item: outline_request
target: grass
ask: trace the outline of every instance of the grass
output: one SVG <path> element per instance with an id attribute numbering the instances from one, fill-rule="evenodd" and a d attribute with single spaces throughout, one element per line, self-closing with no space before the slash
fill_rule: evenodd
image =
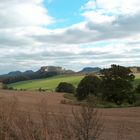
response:
<path id="1" fill-rule="evenodd" d="M 140 78 L 138 79 L 137 77 L 134 81 L 134 86 L 136 87 L 140 82 Z"/>
<path id="2" fill-rule="evenodd" d="M 22 89 L 27 90 L 38 90 L 40 88 L 52 91 L 54 91 L 57 86 L 60 82 L 67 82 L 73 84 L 76 88 L 78 84 L 84 76 L 85 75 L 58 75 L 60 76 L 56 76 L 49 78 L 44 79 L 32 80 L 25 81 L 9 84 L 8 87 L 13 87 L 13 88 L 18 90 Z M 134 82 L 134 86 L 135 86 L 139 85 L 137 84 L 140 83 L 140 74 L 137 74 L 135 79 Z"/>
<path id="3" fill-rule="evenodd" d="M 74 94 L 67 94 L 69 93 L 65 94 L 62 96 L 66 99 L 62 100 L 62 102 L 60 103 L 65 104 L 76 105 L 80 106 L 78 105 L 90 105 L 88 104 L 96 106 L 98 108 L 120 108 L 135 107 L 140 106 L 140 94 L 135 94 L 136 100 L 136 102 L 134 104 L 124 103 L 120 105 L 114 104 L 116 103 L 104 101 L 96 97 L 92 96 L 90 96 L 90 102 L 89 100 L 77 101 L 77 100 Z"/>
<path id="4" fill-rule="evenodd" d="M 15 89 L 19 89 L 17 90 L 21 89 L 32 90 L 36 90 L 40 88 L 49 90 L 53 90 L 54 91 L 57 86 L 60 82 L 67 82 L 73 84 L 75 86 L 79 85 L 78 84 L 84 76 L 85 75 L 78 75 L 70 76 L 66 75 L 63 75 L 59 76 L 55 76 L 50 78 L 35 80 L 31 80 L 19 82 L 7 85 L 9 86 L 7 87 L 13 87 Z"/>

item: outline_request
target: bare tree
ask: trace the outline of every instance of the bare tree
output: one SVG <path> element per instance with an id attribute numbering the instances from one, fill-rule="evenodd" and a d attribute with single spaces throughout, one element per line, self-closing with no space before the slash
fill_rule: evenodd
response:
<path id="1" fill-rule="evenodd" d="M 73 108 L 70 113 L 69 116 L 63 113 L 60 114 L 62 115 L 54 115 L 54 119 L 55 118 L 53 122 L 55 127 L 56 128 L 59 135 L 59 140 L 96 140 L 98 139 L 100 135 L 103 130 L 103 123 L 101 115 L 97 109 L 92 106 L 83 106 L 75 109 Z M 65 113 L 68 111 L 64 111 Z"/>
<path id="2" fill-rule="evenodd" d="M 98 111 L 97 109 L 92 106 L 84 106 L 80 108 L 79 111 L 74 111 L 74 110 L 72 111 L 73 119 L 72 127 L 75 134 L 76 139 L 79 140 L 97 140 L 99 137 L 103 129 L 103 124 L 102 120 L 101 115 Z"/>
<path id="3" fill-rule="evenodd" d="M 102 121 L 99 113 L 98 110 L 93 107 L 88 106 L 78 107 L 73 108 L 70 112 L 67 112 L 67 110 L 63 110 L 60 112 L 49 112 L 46 100 L 42 100 L 38 105 L 38 110 L 36 118 L 32 112 L 25 111 L 27 112 L 22 111 L 18 108 L 19 104 L 18 100 L 16 99 L 15 99 L 11 101 L 3 100 L 1 100 L 0 105 L 0 140 L 97 140 L 99 137 L 102 131 L 103 125 L 102 126 Z"/>

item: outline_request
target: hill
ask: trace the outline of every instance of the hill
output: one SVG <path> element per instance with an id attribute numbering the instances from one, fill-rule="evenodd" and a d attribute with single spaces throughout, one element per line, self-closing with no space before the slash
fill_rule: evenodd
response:
<path id="1" fill-rule="evenodd" d="M 30 80 L 18 82 L 16 83 L 9 84 L 8 87 L 14 87 L 12 88 L 17 89 L 20 90 L 18 89 L 34 90 L 38 90 L 39 88 L 51 90 L 55 90 L 55 89 L 60 82 L 67 82 L 73 84 L 75 86 L 79 85 L 78 84 L 85 75 L 84 74 L 82 75 L 59 75 L 43 79 Z M 135 87 L 139 82 L 140 84 L 140 74 L 135 74 L 136 77 L 134 83 Z"/>
<path id="2" fill-rule="evenodd" d="M 31 80 L 19 82 L 7 85 L 9 86 L 7 87 L 13 87 L 15 89 L 19 89 L 34 90 L 38 90 L 39 88 L 51 90 L 55 90 L 55 89 L 60 82 L 67 82 L 73 84 L 75 86 L 77 86 L 80 81 L 84 76 L 85 75 L 70 75 L 72 76 L 68 75 L 70 76 L 66 75 L 60 75 L 62 76 L 58 75 L 60 76 L 56 76 L 48 78 L 36 80 Z"/>
<path id="3" fill-rule="evenodd" d="M 22 74 L 22 72 L 18 71 L 15 71 L 11 72 L 7 73 L 9 74 L 0 75 L 0 77 L 7 77 L 18 76 Z"/>
<path id="4" fill-rule="evenodd" d="M 80 72 L 79 70 L 79 73 L 95 73 L 100 71 L 102 69 L 98 67 L 87 67 L 83 68 Z"/>
<path id="5" fill-rule="evenodd" d="M 80 74 L 86 74 L 95 73 L 99 73 L 101 69 L 102 68 L 96 67 L 86 67 L 81 70 L 82 71 L 76 72 L 75 72 L 71 70 L 67 70 L 61 67 L 57 66 L 44 66 L 42 67 L 37 71 L 28 70 L 24 72 L 16 71 L 8 73 L 9 74 L 0 75 L 0 81 L 4 83 L 5 84 L 9 84 L 17 82 L 31 80 L 38 79 L 42 79 L 55 76 L 62 75 Z M 140 67 L 129 67 L 134 74 L 139 74 L 140 72 Z"/>
<path id="6" fill-rule="evenodd" d="M 0 81 L 1 81 L 5 84 L 9 84 L 21 81 L 31 80 L 35 79 L 39 79 L 46 78 L 58 75 L 67 74 L 74 74 L 75 72 L 71 70 L 67 70 L 62 68 L 63 67 L 51 66 L 45 66 L 41 67 L 38 71 L 35 72 L 31 70 L 28 70 L 24 72 L 16 71 L 11 72 L 7 74 L 1 75 L 0 76 Z"/>

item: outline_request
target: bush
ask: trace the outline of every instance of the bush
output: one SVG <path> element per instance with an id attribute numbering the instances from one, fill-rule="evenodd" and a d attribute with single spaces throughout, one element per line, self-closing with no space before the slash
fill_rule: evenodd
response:
<path id="1" fill-rule="evenodd" d="M 79 84 L 77 89 L 77 93 L 76 96 L 78 100 L 82 100 L 86 99 L 89 95 L 93 95 L 97 96 L 99 94 L 99 90 L 101 82 L 100 78 L 96 77 L 98 76 L 92 75 L 88 75 L 84 77 Z"/>
<path id="2" fill-rule="evenodd" d="M 45 92 L 47 90 L 40 88 L 37 90 L 40 92 Z"/>
<path id="3" fill-rule="evenodd" d="M 8 90 L 14 90 L 14 88 L 13 87 L 9 87 Z"/>
<path id="4" fill-rule="evenodd" d="M 75 93 L 76 89 L 72 84 L 64 82 L 62 82 L 57 86 L 55 91 L 58 92 L 72 93 Z"/>

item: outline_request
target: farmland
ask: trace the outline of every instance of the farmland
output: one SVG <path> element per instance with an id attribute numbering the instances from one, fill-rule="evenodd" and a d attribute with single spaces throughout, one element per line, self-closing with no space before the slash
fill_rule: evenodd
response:
<path id="1" fill-rule="evenodd" d="M 104 120 L 104 126 L 105 126 L 101 135 L 101 138 L 98 140 L 110 140 L 108 139 L 115 140 L 139 140 L 140 136 L 140 108 L 138 107 L 132 107 L 131 108 L 127 108 L 107 109 L 99 109 L 100 114 L 101 113 Z M 77 106 L 72 106 L 59 103 L 65 98 L 63 98 L 63 94 L 58 94 L 56 93 L 52 94 L 42 93 L 35 91 L 15 91 L 1 90 L 0 93 L 0 97 L 1 101 L 4 100 L 11 100 L 12 98 L 13 97 L 18 99 L 19 103 L 19 109 L 24 112 L 28 112 L 32 114 L 33 114 L 34 117 L 37 117 L 37 108 L 36 110 L 37 105 L 42 99 L 46 99 L 48 105 L 48 109 L 49 113 L 51 111 L 58 115 L 63 111 L 63 112 L 67 117 L 71 115 L 70 112 L 71 108 L 76 109 L 80 108 Z M 117 139 L 116 137 L 120 130 L 123 132 L 119 135 L 121 135 L 122 139 Z"/>
<path id="2" fill-rule="evenodd" d="M 16 89 L 27 89 L 27 91 L 5 90 L 1 90 L 0 93 L 0 97 L 1 101 L 6 99 L 11 101 L 12 97 L 16 98 L 19 103 L 18 105 L 18 109 L 23 112 L 27 112 L 34 116 L 35 120 L 38 120 L 38 113 L 37 109 L 40 102 L 41 103 L 44 98 L 50 115 L 51 112 L 57 116 L 64 114 L 64 116 L 69 118 L 72 114 L 71 109 L 75 109 L 79 111 L 80 107 L 78 104 L 67 104 L 67 101 L 71 103 L 71 100 L 64 98 L 64 94 L 62 92 L 62 94 L 54 92 L 50 94 L 46 91 L 47 92 L 42 92 L 34 91 L 40 88 L 46 89 L 50 89 L 54 90 L 57 85 L 61 82 L 67 82 L 72 84 L 76 87 L 80 81 L 84 76 L 85 75 L 81 75 L 69 76 L 64 75 L 62 76 L 57 76 L 45 79 L 36 80 L 32 80 L 15 83 L 9 85 L 7 86 L 12 87 Z M 101 136 L 99 140 L 106 140 L 110 139 L 115 140 L 139 140 L 140 134 L 140 107 L 126 107 L 122 108 L 98 108 L 98 112 L 99 111 L 104 123 L 104 128 L 102 131 Z M 137 74 L 133 85 L 137 85 L 140 81 L 140 76 L 138 75 Z M 66 103 L 63 102 L 65 101 Z"/>
<path id="3" fill-rule="evenodd" d="M 77 86 L 80 81 L 84 76 L 85 75 L 77 75 L 71 76 L 64 75 L 60 76 L 57 76 L 49 78 L 36 80 L 31 80 L 20 82 L 14 83 L 7 86 L 12 87 L 15 89 L 21 89 L 32 90 L 36 90 L 40 88 L 45 89 L 52 90 L 54 91 L 57 86 L 60 82 L 67 82 L 73 84 L 75 86 Z"/>
<path id="4" fill-rule="evenodd" d="M 8 87 L 14 87 L 12 88 L 16 89 L 20 90 L 18 89 L 33 90 L 38 90 L 40 88 L 45 89 L 52 90 L 54 91 L 57 86 L 60 82 L 67 82 L 73 84 L 75 86 L 79 85 L 78 84 L 84 76 L 85 75 L 71 75 L 73 76 L 66 75 L 62 75 L 60 76 L 55 76 L 50 78 L 35 80 L 31 80 L 25 81 L 9 84 Z M 136 74 L 135 77 L 134 85 L 138 85 L 136 84 L 140 83 L 140 74 Z"/>

